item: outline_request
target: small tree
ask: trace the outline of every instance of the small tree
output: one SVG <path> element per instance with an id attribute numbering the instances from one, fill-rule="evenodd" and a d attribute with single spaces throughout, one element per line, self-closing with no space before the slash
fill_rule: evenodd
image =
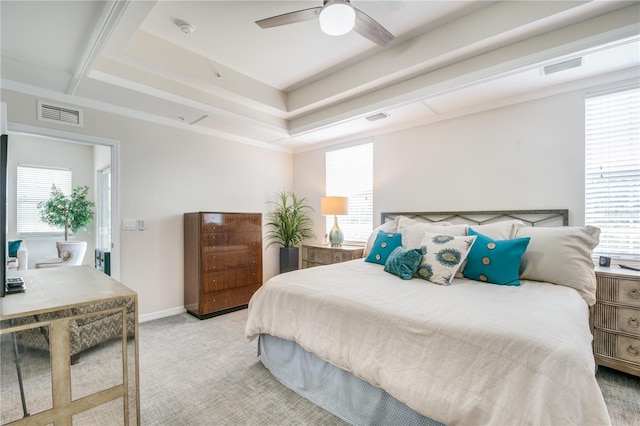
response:
<path id="1" fill-rule="evenodd" d="M 81 229 L 86 231 L 94 216 L 94 202 L 87 200 L 88 186 L 80 186 L 73 188 L 71 196 L 65 196 L 59 188 L 52 184 L 50 199 L 38 203 L 41 221 L 55 227 L 64 228 L 64 240 L 68 241 L 68 233 L 70 229 L 74 233 Z"/>
<path id="2" fill-rule="evenodd" d="M 287 248 L 295 247 L 304 239 L 313 237 L 312 221 L 308 212 L 314 210 L 306 204 L 306 198 L 297 196 L 293 191 L 282 191 L 276 195 L 277 201 L 268 202 L 275 207 L 272 211 L 267 214 L 268 223 L 266 225 L 272 228 L 266 233 L 266 238 L 272 240 L 269 245 L 278 243 Z"/>

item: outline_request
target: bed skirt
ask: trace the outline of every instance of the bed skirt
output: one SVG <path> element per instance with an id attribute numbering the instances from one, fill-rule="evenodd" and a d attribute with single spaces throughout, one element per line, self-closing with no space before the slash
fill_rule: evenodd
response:
<path id="1" fill-rule="evenodd" d="M 382 389 L 372 385 L 306 351 L 296 343 L 266 334 L 261 334 L 259 340 L 258 355 L 265 366 L 277 380 L 296 393 L 352 425 L 413 425 L 438 426 L 442 424 L 423 416 L 391 396 Z"/>

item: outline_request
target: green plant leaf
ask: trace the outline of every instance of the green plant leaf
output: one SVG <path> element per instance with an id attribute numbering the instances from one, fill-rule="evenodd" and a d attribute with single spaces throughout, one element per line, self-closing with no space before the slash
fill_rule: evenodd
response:
<path id="1" fill-rule="evenodd" d="M 48 200 L 39 203 L 38 206 L 41 221 L 55 227 L 64 228 L 64 238 L 67 242 L 69 229 L 74 233 L 81 229 L 86 230 L 93 219 L 95 203 L 86 199 L 89 190 L 88 186 L 78 186 L 73 189 L 70 196 L 66 196 L 54 185 L 52 185 L 51 194 Z"/>
<path id="2" fill-rule="evenodd" d="M 292 190 L 279 192 L 276 196 L 276 201 L 268 202 L 273 206 L 273 210 L 267 214 L 268 223 L 266 225 L 270 228 L 266 233 L 265 238 L 272 241 L 267 245 L 278 244 L 288 248 L 297 246 L 305 239 L 315 237 L 312 227 L 313 223 L 308 213 L 314 209 L 306 204 L 306 198 L 297 196 Z"/>

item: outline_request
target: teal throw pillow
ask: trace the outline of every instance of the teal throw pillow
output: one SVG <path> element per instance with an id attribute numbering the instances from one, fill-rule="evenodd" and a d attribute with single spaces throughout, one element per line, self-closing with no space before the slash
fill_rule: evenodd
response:
<path id="1" fill-rule="evenodd" d="M 394 249 L 387 259 L 383 270 L 397 276 L 404 280 L 411 279 L 416 272 L 418 267 L 420 264 L 424 252 L 423 248 L 413 249 L 406 249 L 400 246 Z"/>
<path id="2" fill-rule="evenodd" d="M 467 262 L 463 273 L 464 277 L 469 279 L 502 285 L 509 285 L 516 286 L 520 285 L 519 276 L 520 263 L 523 255 L 529 243 L 530 237 L 504 240 L 494 240 L 469 228 L 468 233 L 476 236 L 476 240 L 467 257 Z"/>
<path id="3" fill-rule="evenodd" d="M 22 240 L 15 240 L 17 241 L 12 241 L 8 242 L 8 257 L 16 257 L 17 255 L 17 251 L 19 250 Z"/>
<path id="4" fill-rule="evenodd" d="M 375 241 L 368 256 L 365 259 L 366 262 L 377 263 L 383 265 L 385 264 L 389 256 L 394 249 L 402 245 L 402 237 L 400 233 L 392 233 L 381 231 L 379 231 Z"/>

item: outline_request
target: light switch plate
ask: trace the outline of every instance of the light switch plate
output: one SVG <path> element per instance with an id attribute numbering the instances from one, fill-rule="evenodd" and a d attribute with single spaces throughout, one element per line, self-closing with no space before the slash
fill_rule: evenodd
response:
<path id="1" fill-rule="evenodd" d="M 122 229 L 125 231 L 131 230 L 135 230 L 136 228 L 136 220 L 134 219 L 123 219 L 122 224 Z"/>

